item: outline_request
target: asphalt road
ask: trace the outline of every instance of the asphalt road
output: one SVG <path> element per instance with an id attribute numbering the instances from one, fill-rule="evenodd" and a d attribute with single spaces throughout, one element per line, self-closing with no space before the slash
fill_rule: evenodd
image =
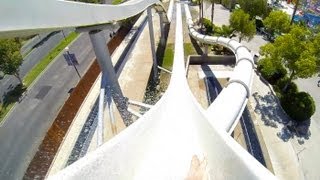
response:
<path id="1" fill-rule="evenodd" d="M 6 120 L 0 129 L 0 157 L 1 161 L 0 166 L 0 179 L 4 179 L 8 180 L 13 179 L 22 179 L 25 171 L 28 165 L 32 159 L 46 132 L 51 125 L 59 110 L 62 106 L 69 95 L 68 91 L 78 83 L 79 78 L 72 66 L 69 66 L 61 54 L 52 64 L 48 69 L 27 93 L 26 97 L 20 103 L 16 105 L 12 112 L 8 116 Z M 81 75 L 83 75 L 89 67 L 89 65 L 93 62 L 94 54 L 89 38 L 87 34 L 81 34 L 79 38 L 69 47 L 70 53 L 74 53 L 79 63 L 78 69 Z"/>
<path id="2" fill-rule="evenodd" d="M 33 67 L 35 65 L 43 58 L 48 54 L 51 49 L 52 49 L 64 38 L 61 32 L 57 33 L 53 33 L 46 38 L 40 43 L 24 58 L 23 63 L 20 67 L 20 77 L 24 77 Z M 7 92 L 9 91 L 16 86 L 19 82 L 17 78 L 11 75 L 5 75 L 0 81 L 0 102 L 3 98 L 3 95 Z"/>

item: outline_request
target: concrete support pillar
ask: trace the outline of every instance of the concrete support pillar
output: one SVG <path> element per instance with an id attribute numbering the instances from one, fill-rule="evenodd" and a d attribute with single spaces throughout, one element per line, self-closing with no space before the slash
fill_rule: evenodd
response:
<path id="1" fill-rule="evenodd" d="M 204 55 L 208 55 L 208 45 L 206 44 L 204 44 Z"/>
<path id="2" fill-rule="evenodd" d="M 131 115 L 132 114 L 128 112 L 127 107 L 128 107 L 127 98 L 124 97 L 117 79 L 115 71 L 112 63 L 110 54 L 107 48 L 106 41 L 105 37 L 104 37 L 102 32 L 99 30 L 94 30 L 89 32 L 91 43 L 92 41 L 93 48 L 97 58 L 98 63 L 102 72 L 102 76 L 106 78 L 105 79 L 106 84 L 104 87 L 106 91 L 110 91 L 113 99 L 115 103 L 126 126 L 129 126 L 132 122 Z"/>
<path id="3" fill-rule="evenodd" d="M 151 7 L 150 6 L 147 9 L 148 21 L 149 29 L 150 39 L 151 51 L 152 51 L 153 65 L 154 79 L 155 81 L 158 73 L 157 65 L 158 66 L 157 62 L 155 46 L 155 42 L 153 26 L 152 17 Z"/>
<path id="4" fill-rule="evenodd" d="M 160 41 L 161 45 L 164 45 L 165 39 L 165 28 L 164 30 L 165 27 L 163 17 L 164 19 L 163 15 L 164 16 L 163 12 L 161 12 L 159 13 L 160 21 L 160 28 L 161 36 Z"/>

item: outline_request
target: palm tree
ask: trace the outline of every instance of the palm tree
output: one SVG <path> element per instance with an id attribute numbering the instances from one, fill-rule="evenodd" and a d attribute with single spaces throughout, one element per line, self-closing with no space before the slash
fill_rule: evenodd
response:
<path id="1" fill-rule="evenodd" d="M 213 23 L 214 13 L 214 8 L 215 4 L 214 6 L 215 0 L 208 0 L 211 1 L 211 23 Z"/>

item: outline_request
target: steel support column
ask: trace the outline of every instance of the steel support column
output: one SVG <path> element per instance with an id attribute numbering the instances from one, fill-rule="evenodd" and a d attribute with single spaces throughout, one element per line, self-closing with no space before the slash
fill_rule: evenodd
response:
<path id="1" fill-rule="evenodd" d="M 158 67 L 157 61 L 155 47 L 155 42 L 153 26 L 152 17 L 151 7 L 149 6 L 147 9 L 148 22 L 150 38 L 151 51 L 152 51 L 153 64 L 154 80 L 156 80 L 158 72 L 157 65 Z"/>
<path id="2" fill-rule="evenodd" d="M 163 18 L 164 13 L 162 12 L 159 13 L 160 25 L 160 31 L 161 33 L 160 42 L 163 46 L 164 45 L 165 39 L 165 28 L 164 30 L 165 27 L 163 19 L 164 17 Z"/>
<path id="3" fill-rule="evenodd" d="M 126 126 L 128 126 L 132 123 L 131 114 L 128 112 L 127 107 L 128 107 L 127 98 L 124 97 L 117 79 L 116 75 L 111 59 L 111 57 L 106 44 L 106 40 L 101 31 L 102 30 L 93 30 L 89 32 L 91 43 L 92 41 L 93 48 L 99 65 L 102 72 L 102 76 L 104 76 L 106 81 L 105 91 L 110 91 L 113 99 L 115 103 Z"/>

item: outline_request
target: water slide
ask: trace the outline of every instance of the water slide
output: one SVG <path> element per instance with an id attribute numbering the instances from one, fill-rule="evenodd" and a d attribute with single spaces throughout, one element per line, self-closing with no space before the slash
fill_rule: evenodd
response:
<path id="1" fill-rule="evenodd" d="M 245 105 L 250 92 L 252 73 L 252 58 L 247 49 L 235 41 L 225 38 L 203 36 L 193 29 L 190 13 L 185 5 L 190 34 L 198 40 L 207 43 L 220 43 L 230 48 L 236 53 L 237 63 L 227 88 L 223 90 L 214 103 L 206 110 L 202 109 L 189 88 L 185 75 L 181 7 L 180 3 L 176 3 L 176 27 L 170 28 L 176 28 L 174 61 L 171 79 L 168 89 L 159 101 L 143 116 L 136 122 L 93 152 L 84 157 L 48 179 L 179 179 L 192 179 L 199 176 L 209 179 L 276 179 L 273 175 L 238 144 L 228 134 L 233 128 Z M 80 3 L 50 0 L 41 0 L 17 1 L 13 3 L 9 0 L 5 0 L 0 6 L 0 37 L 18 36 L 67 27 L 81 27 L 108 23 L 132 16 L 142 11 L 151 5 L 158 2 L 155 0 L 133 0 L 119 6 L 105 5 L 91 5 Z M 30 13 L 24 13 L 27 9 Z"/>
<path id="2" fill-rule="evenodd" d="M 231 76 L 229 81 L 227 87 L 223 89 L 219 95 L 207 110 L 207 116 L 209 117 L 209 121 L 213 126 L 217 126 L 225 130 L 230 134 L 232 133 L 236 125 L 237 125 L 248 100 L 248 97 L 252 94 L 250 93 L 251 89 L 253 76 L 253 69 L 254 65 L 252 56 L 246 47 L 241 44 L 235 40 L 227 38 L 221 37 L 216 37 L 205 35 L 200 34 L 194 27 L 191 15 L 187 4 L 184 5 L 186 15 L 186 19 L 190 35 L 199 42 L 207 44 L 219 44 L 224 46 L 228 48 L 233 51 L 236 57 L 236 65 Z"/>

